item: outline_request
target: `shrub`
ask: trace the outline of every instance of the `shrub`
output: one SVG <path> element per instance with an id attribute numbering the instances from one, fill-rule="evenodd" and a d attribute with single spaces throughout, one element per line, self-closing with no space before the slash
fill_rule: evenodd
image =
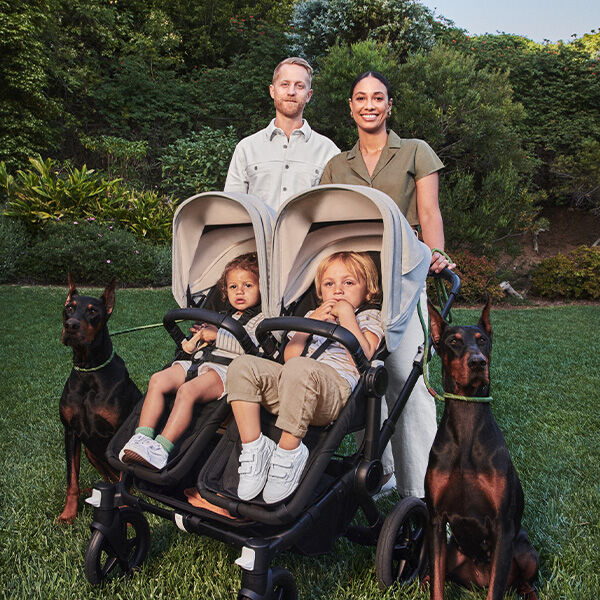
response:
<path id="1" fill-rule="evenodd" d="M 101 224 L 92 221 L 50 222 L 32 242 L 19 263 L 20 269 L 18 276 L 41 283 L 65 283 L 69 271 L 75 280 L 87 284 L 103 285 L 114 276 L 122 285 L 166 285 L 170 280 L 170 264 L 167 258 L 170 248 L 158 246 L 137 240 L 133 234 L 113 225 Z"/>
<path id="2" fill-rule="evenodd" d="M 460 250 L 449 253 L 457 266 L 455 270 L 461 281 L 461 288 L 458 300 L 468 304 L 483 302 L 488 294 L 494 301 L 505 297 L 498 285 L 497 266 L 493 260 L 482 256 L 477 256 L 468 251 Z M 437 302 L 437 297 L 433 281 L 430 277 L 428 281 L 428 296 Z"/>
<path id="3" fill-rule="evenodd" d="M 600 247 L 581 246 L 564 255 L 560 253 L 553 257 L 542 260 L 533 273 L 533 290 L 542 297 L 553 298 L 600 299 Z"/>
<path id="4" fill-rule="evenodd" d="M 222 130 L 214 130 L 209 127 L 202 127 L 199 132 L 192 133 L 189 137 L 177 140 L 174 144 L 170 145 L 159 159 L 162 167 L 163 187 L 168 193 L 173 194 L 180 199 L 184 199 L 194 194 L 223 188 L 229 163 L 237 141 L 233 126 Z"/>
<path id="5" fill-rule="evenodd" d="M 29 235 L 26 228 L 21 222 L 4 216 L 0 213 L 0 283 L 12 281 L 17 277 L 19 266 L 19 262 L 26 250 L 29 242 Z"/>
<path id="6" fill-rule="evenodd" d="M 0 162 L 0 189 L 7 197 L 7 207 L 4 214 L 21 219 L 34 231 L 39 230 L 46 222 L 60 220 L 101 220 L 105 222 L 113 221 L 144 239 L 162 243 L 170 240 L 171 224 L 175 205 L 173 198 L 163 196 L 156 191 L 133 191 L 122 185 L 120 179 L 106 180 L 101 173 L 88 169 L 85 165 L 80 169 L 68 166 L 61 170 L 53 159 L 30 158 L 32 169 L 25 171 L 20 169 L 14 178 L 8 174 Z"/>

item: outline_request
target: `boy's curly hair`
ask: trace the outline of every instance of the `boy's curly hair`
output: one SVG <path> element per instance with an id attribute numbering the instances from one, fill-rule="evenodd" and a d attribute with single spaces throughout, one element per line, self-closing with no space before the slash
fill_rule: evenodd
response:
<path id="1" fill-rule="evenodd" d="M 227 277 L 230 272 L 235 269 L 244 270 L 253 273 L 258 281 L 259 277 L 259 273 L 257 256 L 257 252 L 250 252 L 239 256 L 232 260 L 226 265 L 220 278 L 217 283 L 218 289 L 220 290 L 223 300 L 227 300 Z"/>

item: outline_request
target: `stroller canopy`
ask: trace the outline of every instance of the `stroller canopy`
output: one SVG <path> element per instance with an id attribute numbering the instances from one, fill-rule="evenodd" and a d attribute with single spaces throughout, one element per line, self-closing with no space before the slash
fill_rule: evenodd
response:
<path id="1" fill-rule="evenodd" d="M 192 296 L 208 290 L 216 284 L 228 262 L 242 254 L 257 251 L 263 313 L 267 313 L 268 291 L 268 250 L 271 245 L 273 213 L 272 209 L 255 197 L 243 193 L 207 192 L 190 197 L 180 205 L 175 213 L 173 222 L 172 263 L 172 294 L 181 308 L 187 307 L 187 293 L 188 287 Z"/>
<path id="2" fill-rule="evenodd" d="M 396 349 L 417 303 L 429 269 L 431 253 L 428 247 L 418 240 L 408 222 L 391 199 L 383 192 L 364 186 L 332 184 L 316 187 L 294 196 L 281 206 L 275 218 L 273 229 L 273 247 L 271 261 L 269 305 L 269 316 L 278 316 L 281 310 L 300 298 L 313 282 L 318 265 L 326 256 L 339 251 L 379 251 L 381 259 L 381 281 L 383 294 L 382 315 L 387 347 L 390 352 Z"/>

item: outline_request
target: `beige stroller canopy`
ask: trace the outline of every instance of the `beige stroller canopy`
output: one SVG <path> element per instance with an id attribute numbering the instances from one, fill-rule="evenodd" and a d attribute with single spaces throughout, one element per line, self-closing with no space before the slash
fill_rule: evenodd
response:
<path id="1" fill-rule="evenodd" d="M 263 312 L 266 312 L 268 297 L 268 249 L 271 243 L 273 211 L 256 197 L 241 193 L 207 192 L 190 197 L 180 205 L 175 213 L 173 222 L 172 261 L 172 294 L 181 308 L 187 307 L 187 289 L 194 296 L 210 289 L 217 283 L 227 263 L 241 254 L 256 251 L 258 259 Z"/>
<path id="2" fill-rule="evenodd" d="M 394 202 L 384 193 L 366 186 L 334 185 L 316 187 L 292 197 L 279 209 L 274 221 L 269 294 L 269 316 L 279 316 L 282 309 L 301 297 L 314 280 L 318 265 L 326 256 L 339 251 L 377 251 L 381 253 L 381 280 L 383 295 L 382 316 L 388 350 L 393 351 L 398 345 L 416 305 L 427 276 L 431 255 L 429 248 L 417 239 L 413 230 Z"/>

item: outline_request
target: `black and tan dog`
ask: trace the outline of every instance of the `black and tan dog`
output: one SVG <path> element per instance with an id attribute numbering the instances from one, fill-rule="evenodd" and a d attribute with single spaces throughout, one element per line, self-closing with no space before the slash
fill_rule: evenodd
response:
<path id="1" fill-rule="evenodd" d="M 509 587 L 515 589 L 528 600 L 538 599 L 532 583 L 538 572 L 539 559 L 521 525 L 524 503 L 522 487 L 512 462 L 502 433 L 492 413 L 489 402 L 489 371 L 492 336 L 489 316 L 490 304 L 488 300 L 477 326 L 449 326 L 430 303 L 431 333 L 434 346 L 441 359 L 444 392 L 464 398 L 445 397 L 444 413 L 430 453 L 425 485 L 426 501 L 430 514 L 430 597 L 434 600 L 443 600 L 445 578 L 466 586 L 488 587 L 487 600 L 501 600 Z M 447 522 L 451 530 L 451 538 L 447 540 Z"/>
<path id="2" fill-rule="evenodd" d="M 108 330 L 107 323 L 114 307 L 115 291 L 115 280 L 111 281 L 100 298 L 79 295 L 69 275 L 69 290 L 63 311 L 62 343 L 73 348 L 73 367 L 64 387 L 59 406 L 60 416 L 65 429 L 65 448 L 67 471 L 67 486 L 65 506 L 57 521 L 71 524 L 76 517 L 78 508 L 81 443 L 85 445 L 86 455 L 92 464 L 106 480 L 117 481 L 120 475 L 111 468 L 105 458 L 105 451 L 110 440 L 141 397 L 141 393 L 130 378 L 124 362 L 114 351 Z"/>

